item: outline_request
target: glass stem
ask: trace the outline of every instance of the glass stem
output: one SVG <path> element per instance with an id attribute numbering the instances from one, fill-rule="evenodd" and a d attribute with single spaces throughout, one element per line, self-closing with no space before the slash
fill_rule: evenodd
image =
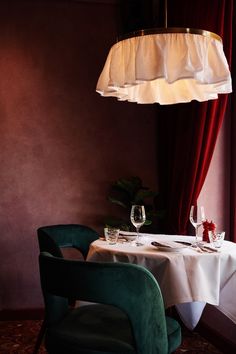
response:
<path id="1" fill-rule="evenodd" d="M 196 233 L 194 234 L 196 234 L 195 239 L 196 237 L 196 242 L 198 242 L 198 232 L 199 226 L 196 226 L 195 231 L 196 229 Z"/>
<path id="2" fill-rule="evenodd" d="M 136 227 L 137 236 L 136 239 L 136 244 L 140 243 L 139 242 L 139 227 Z"/>

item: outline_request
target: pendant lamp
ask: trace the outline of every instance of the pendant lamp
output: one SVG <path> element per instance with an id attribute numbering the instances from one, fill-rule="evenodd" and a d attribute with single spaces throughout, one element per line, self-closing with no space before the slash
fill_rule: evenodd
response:
<path id="1" fill-rule="evenodd" d="M 202 101 L 217 99 L 219 94 L 226 94 L 232 92 L 231 77 L 228 64 L 223 49 L 222 38 L 215 33 L 199 29 L 167 27 L 167 1 L 165 1 L 165 27 L 135 31 L 122 37 L 111 47 L 103 69 L 98 80 L 96 90 L 99 94 L 105 97 L 115 97 L 120 101 L 126 101 L 144 104 L 157 103 L 164 105 L 189 102 L 193 100 Z"/>

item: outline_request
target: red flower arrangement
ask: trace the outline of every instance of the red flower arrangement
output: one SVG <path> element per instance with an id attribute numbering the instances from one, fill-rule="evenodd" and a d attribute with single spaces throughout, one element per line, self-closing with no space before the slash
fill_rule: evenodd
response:
<path id="1" fill-rule="evenodd" d="M 210 243 L 209 234 L 209 233 L 207 232 L 212 231 L 213 235 L 215 235 L 216 228 L 216 224 L 212 221 L 210 222 L 207 220 L 206 219 L 203 223 L 203 241 L 208 242 L 206 243 Z"/>

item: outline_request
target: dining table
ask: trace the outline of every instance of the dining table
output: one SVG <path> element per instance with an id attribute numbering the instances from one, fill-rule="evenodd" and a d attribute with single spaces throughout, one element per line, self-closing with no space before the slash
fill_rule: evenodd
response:
<path id="1" fill-rule="evenodd" d="M 203 244 L 207 247 L 199 247 L 193 246 L 195 239 L 193 236 L 150 234 L 141 233 L 140 238 L 143 244 L 142 246 L 136 246 L 134 239 L 134 233 L 127 232 L 120 236 L 116 244 L 108 244 L 104 238 L 99 239 L 91 243 L 86 261 L 115 262 L 127 262 L 141 265 L 148 269 L 155 277 L 160 287 L 162 293 L 165 309 L 175 306 L 184 324 L 191 330 L 195 328 L 200 319 L 206 303 L 216 306 L 218 310 L 225 314 L 230 320 L 236 323 L 236 298 L 234 295 L 236 287 L 236 244 L 229 241 L 223 241 L 222 247 L 216 249 L 212 244 Z"/>

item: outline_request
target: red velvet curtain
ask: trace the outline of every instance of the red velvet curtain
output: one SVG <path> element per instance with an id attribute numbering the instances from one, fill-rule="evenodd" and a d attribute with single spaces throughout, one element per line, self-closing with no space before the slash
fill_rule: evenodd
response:
<path id="1" fill-rule="evenodd" d="M 225 115 L 228 99 L 228 95 L 221 95 L 219 99 L 202 103 L 194 101 L 187 104 L 178 104 L 170 106 L 158 106 L 158 142 L 160 186 L 160 192 L 163 200 L 166 213 L 162 231 L 173 234 L 188 234 L 188 223 L 190 206 L 196 202 L 204 182 L 213 153 L 218 133 Z M 193 2 L 186 0 L 174 0 L 169 2 L 171 7 L 168 10 L 169 26 L 200 28 L 215 32 L 223 38 L 224 50 L 229 63 L 231 60 L 232 42 L 233 0 L 200 0 Z"/>

